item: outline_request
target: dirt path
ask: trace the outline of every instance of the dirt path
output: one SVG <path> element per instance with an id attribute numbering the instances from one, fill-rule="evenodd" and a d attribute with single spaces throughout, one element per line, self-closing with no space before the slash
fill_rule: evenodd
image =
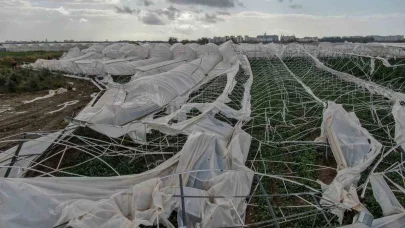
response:
<path id="1" fill-rule="evenodd" d="M 72 88 L 74 89 L 62 94 L 57 94 L 50 98 L 35 101 L 24 105 L 23 101 L 31 100 L 35 98 L 47 95 L 49 92 L 45 91 L 17 94 L 0 94 L 0 138 L 11 135 L 17 134 L 22 132 L 37 131 L 42 131 L 62 129 L 69 124 L 64 121 L 65 116 L 72 117 L 77 115 L 80 110 L 86 106 L 91 99 L 91 94 L 99 91 L 91 82 L 82 80 L 73 79 L 69 79 Z M 52 113 L 51 112 L 62 108 L 64 106 L 57 106 L 66 102 L 71 102 L 76 104 L 67 106 L 63 110 Z"/>

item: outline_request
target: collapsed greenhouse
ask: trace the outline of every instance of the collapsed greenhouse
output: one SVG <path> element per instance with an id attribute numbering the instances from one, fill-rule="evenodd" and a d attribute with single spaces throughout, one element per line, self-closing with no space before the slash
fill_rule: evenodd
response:
<path id="1" fill-rule="evenodd" d="M 228 42 L 219 46 L 212 44 L 203 45 L 131 44 L 94 45 L 86 49 L 72 48 L 58 60 L 39 60 L 31 66 L 34 70 L 44 68 L 95 83 L 101 90 L 75 118 L 65 118 L 70 123 L 65 129 L 51 132 L 29 132 L 0 139 L 0 174 L 5 177 L 0 179 L 0 226 L 5 227 L 334 227 L 403 227 L 405 223 L 405 180 L 404 173 L 405 123 L 405 48 L 378 44 L 262 44 L 234 44 Z"/>

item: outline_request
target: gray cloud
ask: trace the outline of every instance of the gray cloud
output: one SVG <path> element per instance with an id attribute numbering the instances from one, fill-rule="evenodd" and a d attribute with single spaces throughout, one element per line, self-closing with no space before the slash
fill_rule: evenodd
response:
<path id="1" fill-rule="evenodd" d="M 195 27 L 192 25 L 186 24 L 182 24 L 184 25 L 179 25 L 174 27 L 174 32 L 186 35 L 190 35 L 191 34 L 195 31 Z"/>
<path id="2" fill-rule="evenodd" d="M 199 14 L 199 13 L 203 13 L 204 11 L 201 9 L 197 9 L 191 6 L 190 8 L 189 6 L 189 10 L 192 12 Z"/>
<path id="3" fill-rule="evenodd" d="M 154 12 L 158 14 L 158 15 L 162 15 L 166 16 L 168 20 L 174 20 L 179 17 L 180 13 L 180 10 L 172 6 L 171 6 L 166 9 L 160 9 L 151 11 Z"/>
<path id="4" fill-rule="evenodd" d="M 155 3 L 151 0 L 140 0 L 141 4 L 145 6 L 149 6 L 154 4 Z"/>
<path id="5" fill-rule="evenodd" d="M 298 4 L 293 4 L 289 6 L 290 8 L 294 9 L 298 9 L 302 8 L 302 5 Z"/>
<path id="6" fill-rule="evenodd" d="M 217 11 L 215 12 L 219 15 L 224 15 L 228 16 L 231 15 L 229 12 L 225 11 Z"/>
<path id="7" fill-rule="evenodd" d="M 118 6 L 115 6 L 116 12 L 120 14 L 134 14 L 139 13 L 139 10 L 132 9 L 126 6 L 122 7 L 122 8 Z"/>
<path id="8" fill-rule="evenodd" d="M 214 14 L 210 14 L 206 13 L 203 18 L 199 19 L 202 21 L 208 23 L 212 23 L 210 24 L 216 23 L 222 21 L 224 20 L 216 15 L 217 14 L 212 13 Z"/>
<path id="9" fill-rule="evenodd" d="M 159 15 L 153 12 L 148 12 L 144 15 L 139 17 L 139 18 L 144 24 L 151 25 L 165 25 L 165 23 L 159 16 Z"/>
<path id="10" fill-rule="evenodd" d="M 226 8 L 232 8 L 236 6 L 243 6 L 243 4 L 238 0 L 166 0 L 169 2 L 177 4 L 190 5 L 202 5 L 211 7 Z"/>

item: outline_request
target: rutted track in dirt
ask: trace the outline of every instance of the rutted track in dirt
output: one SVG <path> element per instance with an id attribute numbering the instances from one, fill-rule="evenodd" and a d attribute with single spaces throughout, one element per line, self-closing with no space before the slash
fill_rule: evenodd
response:
<path id="1" fill-rule="evenodd" d="M 17 94 L 4 94 L 0 95 L 1 105 L 3 110 L 0 114 L 0 138 L 11 135 L 17 134 L 22 132 L 54 130 L 63 129 L 67 124 L 64 120 L 65 117 L 75 117 L 81 109 L 86 106 L 91 99 L 90 95 L 95 92 L 98 92 L 98 89 L 88 81 L 81 80 L 69 79 L 70 82 L 73 82 L 72 88 L 76 88 L 74 89 L 62 94 L 57 94 L 52 97 L 26 104 L 22 102 L 28 100 L 47 95 L 48 91 Z M 62 103 L 79 100 L 76 104 L 68 106 L 61 111 L 50 114 L 47 113 L 61 108 Z"/>

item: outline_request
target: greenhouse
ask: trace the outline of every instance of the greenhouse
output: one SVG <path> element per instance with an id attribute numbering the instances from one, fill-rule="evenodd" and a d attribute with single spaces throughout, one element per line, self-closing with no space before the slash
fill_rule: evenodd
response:
<path id="1" fill-rule="evenodd" d="M 221 45 L 175 44 L 96 44 L 84 49 L 73 47 L 58 60 L 38 60 L 30 66 L 35 70 L 45 68 L 72 77 L 93 81 L 101 90 L 77 116 L 65 118 L 70 123 L 64 130 L 49 132 L 28 132 L 0 139 L 0 174 L 0 200 L 5 207 L 1 207 L 0 227 L 88 227 L 298 227 L 314 227 L 381 228 L 402 227 L 405 222 L 405 178 L 404 174 L 405 124 L 405 47 L 379 44 L 326 43 L 312 44 L 234 44 L 229 41 Z"/>

